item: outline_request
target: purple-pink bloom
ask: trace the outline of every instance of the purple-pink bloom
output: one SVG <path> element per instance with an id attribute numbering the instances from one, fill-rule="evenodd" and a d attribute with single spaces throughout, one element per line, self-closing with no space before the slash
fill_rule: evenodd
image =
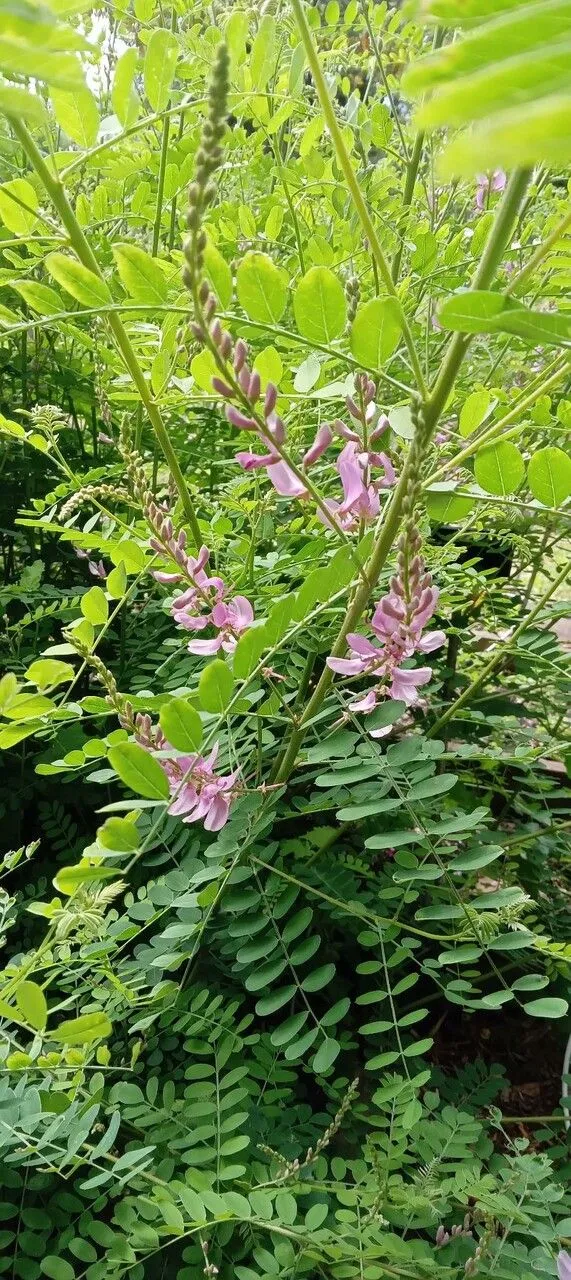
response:
<path id="1" fill-rule="evenodd" d="M 103 561 L 94 562 L 89 559 L 88 564 L 89 572 L 94 576 L 103 579 L 107 576 L 106 570 Z"/>
<path id="2" fill-rule="evenodd" d="M 207 655 L 215 653 L 221 648 L 226 652 L 231 653 L 235 649 L 238 638 L 254 621 L 254 611 L 250 602 L 246 597 L 238 595 L 227 603 L 221 600 L 215 605 L 209 617 L 204 620 L 204 626 L 211 622 L 218 630 L 218 635 L 209 640 L 198 640 L 190 641 L 188 645 L 189 652 L 199 655 Z"/>
<path id="3" fill-rule="evenodd" d="M 187 823 L 202 821 L 206 831 L 219 831 L 228 819 L 233 796 L 232 791 L 238 776 L 236 772 L 225 776 L 216 775 L 214 771 L 220 746 L 216 743 L 208 757 L 197 755 L 180 755 L 170 760 L 160 761 L 168 780 L 172 798 L 168 811 L 171 815 L 180 817 Z"/>
<path id="4" fill-rule="evenodd" d="M 439 592 L 432 584 L 431 574 L 425 572 L 420 556 L 414 553 L 420 544 L 420 537 L 414 530 L 408 541 L 401 542 L 401 552 L 399 556 L 399 573 L 391 582 L 391 589 L 377 604 L 371 623 L 377 643 L 357 633 L 348 633 L 349 658 L 328 657 L 327 664 L 334 672 L 346 677 L 371 676 L 375 681 L 374 686 L 358 696 L 350 705 L 351 710 L 370 714 L 380 700 L 389 697 L 410 707 L 417 702 L 420 688 L 431 680 L 431 667 L 410 668 L 402 665 L 417 653 L 429 653 L 446 642 L 443 631 L 422 632 L 436 610 Z M 391 725 L 370 731 L 372 737 L 382 737 L 391 731 Z"/>
<path id="5" fill-rule="evenodd" d="M 571 1280 L 571 1256 L 567 1251 L 561 1250 L 558 1255 L 557 1260 L 557 1270 L 558 1280 Z"/>
<path id="6" fill-rule="evenodd" d="M 492 174 L 480 174 L 477 179 L 476 198 L 476 204 L 478 209 L 482 210 L 487 207 L 489 196 L 491 192 L 500 192 L 504 190 L 507 182 L 507 174 L 501 169 L 495 169 Z"/>

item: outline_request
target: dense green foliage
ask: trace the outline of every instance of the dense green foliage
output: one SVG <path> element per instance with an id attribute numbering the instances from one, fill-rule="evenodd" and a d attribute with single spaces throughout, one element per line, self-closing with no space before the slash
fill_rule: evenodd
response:
<path id="1" fill-rule="evenodd" d="M 565 1062 L 571 953 L 568 925 L 571 770 L 568 663 L 571 380 L 570 235 L 571 90 L 568 0 L 429 0 L 419 10 L 357 0 L 305 8 L 300 0 L 249 7 L 140 0 L 95 10 L 84 0 L 0 3 L 0 423 L 4 509 L 0 704 L 3 970 L 0 979 L 0 1274 L 24 1280 L 155 1280 L 313 1278 L 568 1280 L 571 1216 Z M 523 1059 L 523 1083 L 547 1081 L 530 1107 L 509 1082 Z"/>

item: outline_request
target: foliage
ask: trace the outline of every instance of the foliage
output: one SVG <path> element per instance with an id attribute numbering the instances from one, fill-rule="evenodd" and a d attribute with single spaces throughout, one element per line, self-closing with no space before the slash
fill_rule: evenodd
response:
<path id="1" fill-rule="evenodd" d="M 466 1027 L 536 1037 L 564 1058 L 571 952 L 568 937 L 569 726 L 565 631 L 571 483 L 569 371 L 568 4 L 434 0 L 418 9 L 368 3 L 156 6 L 153 0 L 95 10 L 81 0 L 6 0 L 0 44 L 0 263 L 3 613 L 0 746 L 5 754 L 0 910 L 6 958 L 0 981 L 0 1273 L 32 1280 L 325 1276 L 525 1280 L 556 1275 L 558 1254 L 571 1240 L 565 1096 L 551 1116 L 504 1115 L 512 1063 L 459 1052 Z M 444 1035 L 459 1047 L 452 1070 L 439 1066 Z"/>

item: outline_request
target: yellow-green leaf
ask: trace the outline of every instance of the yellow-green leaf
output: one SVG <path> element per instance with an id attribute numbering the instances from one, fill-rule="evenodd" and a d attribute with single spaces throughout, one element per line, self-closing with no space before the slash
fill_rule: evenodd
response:
<path id="1" fill-rule="evenodd" d="M 43 990 L 38 984 L 30 980 L 23 980 L 17 987 L 15 993 L 16 1004 L 20 1013 L 27 1024 L 37 1030 L 43 1030 L 46 1026 L 48 1010 L 47 1003 Z"/>
<path id="2" fill-rule="evenodd" d="M 32 233 L 37 224 L 36 210 L 39 206 L 38 195 L 30 182 L 23 178 L 14 178 L 0 185 L 0 218 L 9 231 L 17 235 L 27 236 Z"/>
<path id="3" fill-rule="evenodd" d="M 69 138 L 84 149 L 93 146 L 97 138 L 100 121 L 99 112 L 96 99 L 89 88 L 83 84 L 72 91 L 52 88 L 51 95 L 52 105 L 57 122 Z"/>
<path id="4" fill-rule="evenodd" d="M 152 32 L 146 51 L 144 66 L 144 86 L 146 95 L 151 106 L 155 112 L 163 111 L 168 104 L 171 86 L 173 81 L 179 49 L 179 45 L 176 35 L 164 28 L 157 28 Z"/>
<path id="5" fill-rule="evenodd" d="M 138 795 L 148 799 L 161 800 L 167 799 L 169 795 L 169 787 L 167 779 L 159 763 L 151 754 L 135 743 L 120 743 L 110 749 L 108 757 L 111 765 L 123 783 Z"/>
<path id="6" fill-rule="evenodd" d="M 86 307 L 93 308 L 108 304 L 112 301 L 110 292 L 104 280 L 76 260 L 60 252 L 52 252 L 45 260 L 46 267 L 53 279 L 79 302 Z"/>
<path id="7" fill-rule="evenodd" d="M 157 262 L 148 252 L 136 245 L 121 244 L 113 247 L 113 251 L 121 281 L 131 297 L 138 302 L 161 305 L 165 302 L 168 290 L 165 274 Z"/>

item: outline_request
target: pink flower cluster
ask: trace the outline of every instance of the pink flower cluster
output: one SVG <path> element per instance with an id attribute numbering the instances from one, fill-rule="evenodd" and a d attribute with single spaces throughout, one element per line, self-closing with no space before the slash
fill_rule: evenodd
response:
<path id="1" fill-rule="evenodd" d="M 210 335 L 224 360 L 232 359 L 233 375 L 245 405 L 241 410 L 231 403 L 226 404 L 225 411 L 228 422 L 238 429 L 254 432 L 266 447 L 267 453 L 261 454 L 243 450 L 236 454 L 236 460 L 246 470 L 265 469 L 272 484 L 280 496 L 295 498 L 307 498 L 308 490 L 301 476 L 283 459 L 281 450 L 286 438 L 285 424 L 276 411 L 278 391 L 274 383 L 269 381 L 262 401 L 261 396 L 261 382 L 259 373 L 251 369 L 247 361 L 248 345 L 240 338 L 233 347 L 230 335 L 223 330 L 216 319 L 210 329 Z M 304 456 L 302 463 L 303 469 L 316 461 L 332 441 L 332 433 L 328 427 L 321 427 L 317 433 L 314 443 Z M 213 389 L 227 401 L 236 400 L 236 389 L 216 375 L 212 380 Z"/>
<path id="2" fill-rule="evenodd" d="M 166 549 L 180 566 L 181 572 L 154 571 L 154 577 L 164 585 L 177 584 L 184 580 L 191 584 L 172 602 L 172 612 L 177 625 L 188 631 L 198 632 L 212 625 L 218 633 L 212 638 L 191 640 L 188 645 L 189 652 L 204 656 L 214 654 L 221 649 L 229 653 L 233 652 L 239 637 L 254 621 L 254 610 L 249 600 L 241 594 L 227 600 L 228 588 L 221 577 L 208 575 L 206 571 L 210 553 L 204 545 L 200 550 L 197 557 L 190 556 L 186 550 L 186 536 L 182 530 L 174 540 L 172 534 L 172 522 L 168 518 L 162 522 L 163 543 L 156 539 L 151 539 L 151 546 L 161 553 Z"/>
<path id="3" fill-rule="evenodd" d="M 350 677 L 365 675 L 375 678 L 374 686 L 350 704 L 351 710 L 369 713 L 387 696 L 411 706 L 417 701 L 419 689 L 431 679 L 431 667 L 408 668 L 401 665 L 417 653 L 429 653 L 443 645 L 446 637 L 442 631 L 423 632 L 436 610 L 439 594 L 419 555 L 420 535 L 415 529 L 400 543 L 399 572 L 391 580 L 389 593 L 380 600 L 370 623 L 378 644 L 359 634 L 352 633 L 347 636 L 351 656 L 347 658 L 327 658 L 327 665 L 336 673 Z M 370 731 L 372 737 L 381 737 L 390 732 L 390 727 Z"/>
<path id="4" fill-rule="evenodd" d="M 347 442 L 335 464 L 343 489 L 343 500 L 327 499 L 324 505 L 341 528 L 349 532 L 376 518 L 380 510 L 379 489 L 393 485 L 397 479 L 389 456 L 373 447 L 390 424 L 375 406 L 376 385 L 366 374 L 356 374 L 355 390 L 359 403 L 350 395 L 345 402 L 354 424 L 350 428 L 339 420 L 320 426 L 311 445 L 304 455 L 299 473 L 281 455 L 286 439 L 284 420 L 276 413 L 277 387 L 270 381 L 261 402 L 260 374 L 251 370 L 247 362 L 248 348 L 240 338 L 233 348 L 230 337 L 216 320 L 211 329 L 211 337 L 225 360 L 232 354 L 233 368 L 242 396 L 252 408 L 252 414 L 227 402 L 225 410 L 229 423 L 238 429 L 255 432 L 266 447 L 267 452 L 239 451 L 235 458 L 245 470 L 265 469 L 269 479 L 280 496 L 302 499 L 309 497 L 302 473 L 320 458 L 333 441 L 335 431 Z M 213 377 L 213 389 L 227 401 L 235 399 L 235 390 L 221 378 Z M 384 474 L 378 478 L 372 479 L 372 468 L 381 468 Z M 318 515 L 324 523 L 328 523 L 326 511 L 321 510 Z"/>
<path id="5" fill-rule="evenodd" d="M 325 502 L 327 506 L 345 531 L 352 531 L 364 523 L 369 523 L 377 517 L 380 511 L 379 490 L 394 485 L 396 478 L 395 470 L 388 455 L 373 448 L 390 425 L 388 418 L 379 411 L 375 403 L 376 384 L 364 374 L 357 374 L 355 378 L 355 390 L 360 402 L 347 395 L 346 404 L 354 425 L 350 427 L 338 419 L 333 423 L 334 430 L 347 442 L 336 462 L 336 468 L 342 483 L 344 496 L 341 502 L 330 499 Z M 384 473 L 380 478 L 372 479 L 372 468 L 381 468 Z"/>
<path id="6" fill-rule="evenodd" d="M 476 205 L 479 210 L 483 210 L 487 208 L 491 192 L 501 192 L 505 189 L 507 181 L 507 174 L 501 169 L 495 169 L 492 174 L 479 174 L 477 178 L 476 199 Z"/>
<path id="7" fill-rule="evenodd" d="M 197 755 L 179 755 L 170 760 L 160 761 L 168 780 L 172 798 L 168 811 L 171 815 L 179 817 L 186 823 L 201 821 L 207 831 L 215 832 L 221 829 L 228 820 L 234 787 L 238 776 L 237 772 L 226 775 L 218 775 L 214 772 L 220 745 L 216 743 L 207 757 Z"/>
<path id="8" fill-rule="evenodd" d="M 215 743 L 207 758 L 197 754 L 176 754 L 175 750 L 165 737 L 160 727 L 154 728 L 150 716 L 145 713 L 137 713 L 134 718 L 135 740 L 149 752 L 174 752 L 172 758 L 165 758 L 164 754 L 157 757 L 168 780 L 171 796 L 168 812 L 188 823 L 202 821 L 206 831 L 219 831 L 228 820 L 231 804 L 234 797 L 233 790 L 239 773 L 218 776 L 214 771 L 219 752 L 219 744 Z"/>

